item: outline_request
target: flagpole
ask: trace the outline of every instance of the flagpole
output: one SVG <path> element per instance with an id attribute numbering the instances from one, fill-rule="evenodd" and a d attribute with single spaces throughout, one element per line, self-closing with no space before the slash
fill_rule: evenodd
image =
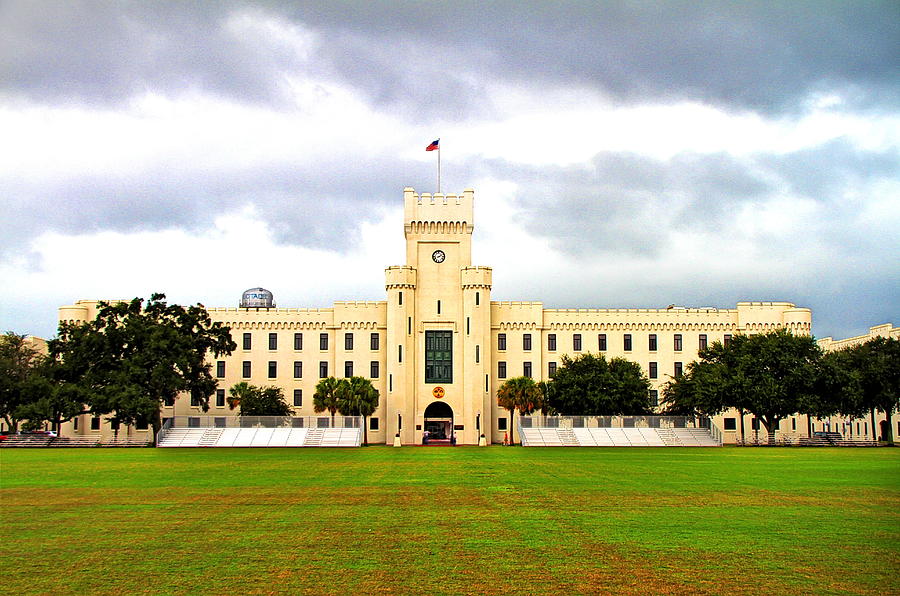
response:
<path id="1" fill-rule="evenodd" d="M 440 157 L 441 153 L 440 147 L 439 145 L 437 152 L 438 153 L 437 158 L 437 193 L 441 195 L 441 161 Z"/>

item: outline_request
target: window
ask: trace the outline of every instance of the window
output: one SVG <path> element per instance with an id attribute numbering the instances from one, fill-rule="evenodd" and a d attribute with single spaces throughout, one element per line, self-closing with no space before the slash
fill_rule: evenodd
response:
<path id="1" fill-rule="evenodd" d="M 477 307 L 480 303 L 480 292 L 476 292 L 475 297 L 475 304 Z"/>
<path id="2" fill-rule="evenodd" d="M 466 317 L 466 335 L 469 335 L 470 333 L 470 317 Z"/>
<path id="3" fill-rule="evenodd" d="M 658 367 L 657 362 L 649 362 L 649 370 L 648 375 L 650 379 L 654 379 L 658 378 Z"/>
<path id="4" fill-rule="evenodd" d="M 707 349 L 708 345 L 707 335 L 705 334 L 700 334 L 699 337 L 698 344 L 698 348 L 699 350 L 703 350 Z"/>
<path id="5" fill-rule="evenodd" d="M 480 345 L 476 345 L 475 348 L 475 364 L 480 363 Z"/>
<path id="6" fill-rule="evenodd" d="M 623 347 L 625 351 L 631 351 L 632 349 L 632 338 L 631 334 L 625 334 L 624 336 L 623 343 Z"/>
<path id="7" fill-rule="evenodd" d="M 369 426 L 370 424 L 369 430 L 375 431 L 379 430 L 379 418 L 375 417 L 373 417 L 369 419 Z"/>
<path id="8" fill-rule="evenodd" d="M 683 372 L 683 366 L 682 362 L 675 362 L 674 365 L 674 376 L 677 378 L 681 377 Z"/>
<path id="9" fill-rule="evenodd" d="M 498 336 L 497 340 L 498 344 L 498 350 L 500 351 L 504 351 L 507 349 L 506 340 L 506 334 L 501 332 Z"/>
<path id="10" fill-rule="evenodd" d="M 147 430 L 149 426 L 149 425 L 148 421 L 144 420 L 140 420 L 136 422 L 136 429 L 139 430 Z"/>
<path id="11" fill-rule="evenodd" d="M 497 419 L 498 426 L 497 426 L 499 431 L 506 431 L 507 429 L 507 420 L 505 417 L 501 417 Z"/>
<path id="12" fill-rule="evenodd" d="M 91 418 L 90 429 L 93 430 L 100 430 L 100 418 L 99 416 L 95 416 Z"/>
<path id="13" fill-rule="evenodd" d="M 190 401 L 190 405 L 193 407 L 199 407 L 200 405 L 200 400 L 199 396 L 193 395 L 191 395 Z"/>
<path id="14" fill-rule="evenodd" d="M 734 431 L 737 427 L 736 422 L 736 418 L 732 417 L 728 417 L 723 419 L 724 425 L 724 430 L 728 431 L 729 430 Z"/>
<path id="15" fill-rule="evenodd" d="M 607 338 L 606 334 L 599 334 L 598 337 L 598 347 L 599 351 L 606 351 L 607 349 Z"/>
<path id="16" fill-rule="evenodd" d="M 76 418 L 73 418 L 73 430 L 78 431 L 79 419 L 78 417 L 74 417 Z"/>
<path id="17" fill-rule="evenodd" d="M 268 338 L 268 350 L 277 350 L 278 337 L 276 333 L 269 333 Z"/>
<path id="18" fill-rule="evenodd" d="M 320 361 L 319 366 L 319 378 L 328 378 L 328 361 Z"/>
<path id="19" fill-rule="evenodd" d="M 216 389 L 216 407 L 225 407 L 225 389 Z"/>
<path id="20" fill-rule="evenodd" d="M 452 331 L 426 331 L 425 338 L 425 383 L 452 382 Z"/>
<path id="21" fill-rule="evenodd" d="M 294 333 L 294 350 L 302 350 L 303 340 L 303 333 Z"/>
<path id="22" fill-rule="evenodd" d="M 296 380 L 302 378 L 302 361 L 294 361 L 293 366 L 293 376 Z"/>
<path id="23" fill-rule="evenodd" d="M 532 350 L 532 336 L 529 332 L 523 335 L 523 350 L 528 351 Z"/>
<path id="24" fill-rule="evenodd" d="M 251 333 L 243 333 L 243 349 L 246 350 L 250 350 L 252 345 L 251 338 Z"/>
<path id="25" fill-rule="evenodd" d="M 217 361 L 216 368 L 216 374 L 217 378 L 225 378 L 225 361 Z"/>
<path id="26" fill-rule="evenodd" d="M 402 307 L 403 301 L 403 293 L 401 290 L 398 294 L 398 305 L 401 305 Z"/>
<path id="27" fill-rule="evenodd" d="M 441 302 L 439 299 L 437 302 L 437 314 L 441 314 Z"/>
<path id="28" fill-rule="evenodd" d="M 353 362 L 351 361 L 345 361 L 344 370 L 344 377 L 348 378 L 353 376 Z"/>
<path id="29" fill-rule="evenodd" d="M 504 361 L 498 361 L 498 378 L 503 379 L 505 379 L 507 375 L 506 368 L 506 362 Z"/>
<path id="30" fill-rule="evenodd" d="M 348 350 L 353 350 L 353 346 L 354 342 L 353 333 L 345 333 L 344 342 L 344 349 L 350 351 Z"/>
<path id="31" fill-rule="evenodd" d="M 730 334 L 725 334 L 724 337 L 723 341 L 723 345 L 727 346 L 731 343 L 732 335 Z"/>
<path id="32" fill-rule="evenodd" d="M 548 367 L 548 374 L 551 378 L 556 372 L 557 368 L 557 363 L 555 362 L 549 362 Z"/>
<path id="33" fill-rule="evenodd" d="M 251 378 L 251 361 L 242 361 L 242 378 Z"/>
<path id="34" fill-rule="evenodd" d="M 758 417 L 753 417 L 751 420 L 751 429 L 755 431 L 756 431 L 760 430 L 759 421 Z"/>
<path id="35" fill-rule="evenodd" d="M 328 350 L 328 334 L 326 333 L 321 333 L 320 336 L 320 350 Z"/>
<path id="36" fill-rule="evenodd" d="M 682 351 L 683 347 L 683 345 L 682 334 L 675 334 L 674 337 L 674 350 L 677 351 Z"/>
<path id="37" fill-rule="evenodd" d="M 651 407 L 655 407 L 658 406 L 658 390 L 651 390 L 649 391 L 650 403 Z"/>
<path id="38" fill-rule="evenodd" d="M 412 327 L 412 322 L 411 317 L 408 317 L 408 335 L 411 335 Z"/>
<path id="39" fill-rule="evenodd" d="M 556 342 L 556 334 L 548 334 L 548 350 L 550 351 L 554 351 L 557 349 Z"/>
<path id="40" fill-rule="evenodd" d="M 370 361 L 370 378 L 375 379 L 379 378 L 380 374 L 380 365 L 379 361 Z"/>
<path id="41" fill-rule="evenodd" d="M 792 425 L 792 431 L 796 431 L 796 418 L 792 417 L 791 419 Z M 851 427 L 851 433 L 852 431 L 852 425 Z"/>
<path id="42" fill-rule="evenodd" d="M 523 376 L 530 378 L 532 377 L 532 363 L 530 362 L 524 362 L 523 365 Z"/>
<path id="43" fill-rule="evenodd" d="M 277 378 L 277 361 L 268 361 L 268 378 Z"/>
<path id="44" fill-rule="evenodd" d="M 293 389 L 293 405 L 297 407 L 302 407 L 302 389 Z"/>
<path id="45" fill-rule="evenodd" d="M 657 351 L 657 335 L 655 334 L 650 334 L 649 337 L 649 343 L 648 347 L 649 351 Z"/>
<path id="46" fill-rule="evenodd" d="M 371 333 L 370 338 L 370 350 L 376 351 L 380 349 L 380 337 L 379 333 Z"/>
<path id="47" fill-rule="evenodd" d="M 389 377 L 388 390 L 391 391 L 393 390 L 392 383 L 392 374 L 389 374 Z"/>
<path id="48" fill-rule="evenodd" d="M 582 351 L 582 338 L 581 334 L 574 334 L 573 339 L 573 351 Z"/>
<path id="49" fill-rule="evenodd" d="M 402 345 L 398 345 L 398 362 L 402 364 L 403 358 L 403 347 Z"/>

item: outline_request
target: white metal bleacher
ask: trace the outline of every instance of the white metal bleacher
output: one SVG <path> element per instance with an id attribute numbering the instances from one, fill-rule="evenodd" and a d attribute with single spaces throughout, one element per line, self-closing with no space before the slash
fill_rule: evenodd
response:
<path id="1" fill-rule="evenodd" d="M 607 428 L 573 428 L 534 427 L 521 429 L 522 446 L 589 446 L 612 447 L 653 447 L 676 446 L 720 446 L 706 428 L 672 428 L 662 429 L 642 427 L 632 428 L 611 427 Z"/>
<path id="2" fill-rule="evenodd" d="M 158 447 L 313 447 L 317 446 L 328 447 L 358 447 L 361 443 L 361 430 L 357 428 L 316 428 L 312 429 L 287 427 L 269 428 L 263 427 L 251 428 L 171 428 L 159 442 Z"/>

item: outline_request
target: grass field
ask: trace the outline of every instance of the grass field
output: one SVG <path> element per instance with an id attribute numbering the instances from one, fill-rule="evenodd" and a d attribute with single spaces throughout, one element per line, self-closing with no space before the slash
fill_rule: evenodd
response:
<path id="1" fill-rule="evenodd" d="M 60 594 L 213 593 L 455 594 L 690 593 L 713 594 L 900 593 L 900 449 L 468 448 L 407 448 L 372 447 L 357 449 L 0 449 L 0 585 L 5 593 Z"/>

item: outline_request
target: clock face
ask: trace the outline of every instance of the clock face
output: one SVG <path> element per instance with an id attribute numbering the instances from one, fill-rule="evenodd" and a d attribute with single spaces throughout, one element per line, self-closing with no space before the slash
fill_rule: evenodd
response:
<path id="1" fill-rule="evenodd" d="M 437 250 L 433 252 L 432 257 L 433 261 L 437 263 L 441 263 L 445 260 L 446 256 L 444 252 L 441 250 Z"/>

